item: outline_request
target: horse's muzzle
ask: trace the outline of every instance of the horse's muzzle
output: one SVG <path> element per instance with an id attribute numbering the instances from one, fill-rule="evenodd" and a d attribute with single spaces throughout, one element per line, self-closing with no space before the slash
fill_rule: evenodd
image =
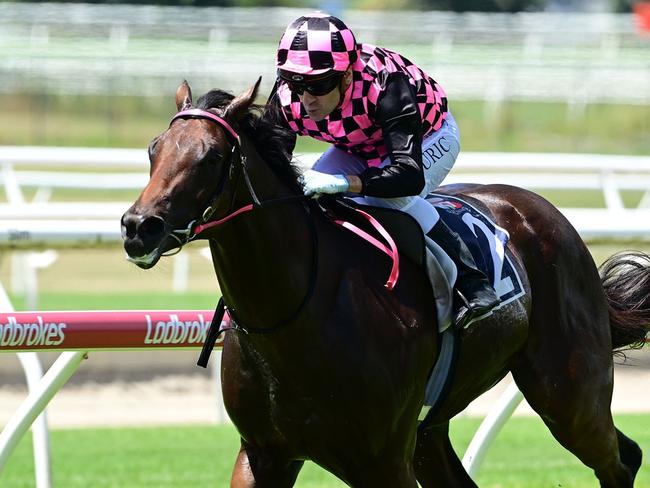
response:
<path id="1" fill-rule="evenodd" d="M 143 268 L 150 268 L 157 262 L 160 256 L 166 250 L 161 248 L 163 242 L 168 233 L 166 223 L 161 217 L 154 215 L 148 216 L 136 213 L 129 210 L 122 216 L 121 223 L 121 229 L 124 246 L 128 259 Z"/>

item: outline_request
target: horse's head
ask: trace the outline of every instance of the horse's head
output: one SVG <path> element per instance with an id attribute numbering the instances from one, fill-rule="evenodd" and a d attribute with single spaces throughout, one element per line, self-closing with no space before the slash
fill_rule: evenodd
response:
<path id="1" fill-rule="evenodd" d="M 235 153 L 239 148 L 238 134 L 233 129 L 247 113 L 257 93 L 260 79 L 257 83 L 236 98 L 220 90 L 214 90 L 199 99 L 198 108 L 193 107 L 190 86 L 184 81 L 178 88 L 176 94 L 176 104 L 178 112 L 171 122 L 169 128 L 150 143 L 148 151 L 150 162 L 150 180 L 136 201 L 123 216 L 121 221 L 124 246 L 130 261 L 145 269 L 153 267 L 164 253 L 180 246 L 190 238 L 194 223 L 201 221 L 206 212 L 216 212 L 220 206 L 230 204 L 229 198 L 221 198 L 223 194 L 233 190 L 228 187 L 227 180 L 232 177 Z"/>

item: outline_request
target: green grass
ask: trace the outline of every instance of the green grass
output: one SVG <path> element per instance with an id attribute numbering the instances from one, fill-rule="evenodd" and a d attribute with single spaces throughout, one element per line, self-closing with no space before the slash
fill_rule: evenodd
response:
<path id="1" fill-rule="evenodd" d="M 232 467 L 238 448 L 238 435 L 232 426 L 183 427 L 145 428 L 58 430 L 52 431 L 51 444 L 55 486 L 71 488 L 92 486 L 96 488 L 177 488 L 205 486 L 227 486 Z M 512 418 L 498 437 L 487 457 L 476 482 L 482 487 L 505 488 L 594 487 L 598 484 L 590 471 L 554 441 L 538 418 Z M 0 486 L 7 488 L 33 487 L 33 472 L 30 437 L 26 437 L 20 444 L 0 478 Z M 650 450 L 650 415 L 621 415 L 616 418 L 617 425 L 646 451 Z M 298 479 L 297 488 L 341 488 L 345 485 L 312 463 L 307 463 Z M 480 422 L 478 418 L 459 418 L 453 422 L 451 436 L 458 451 L 462 453 Z M 636 488 L 650 488 L 650 465 L 646 460 L 637 479 Z"/>
<path id="2" fill-rule="evenodd" d="M 215 293 L 192 293 L 182 294 L 170 292 L 144 293 L 94 292 L 82 293 L 46 292 L 41 294 L 39 300 L 39 310 L 164 310 L 213 310 L 220 296 L 215 283 Z M 24 296 L 19 294 L 9 294 L 15 309 L 20 310 L 26 310 L 26 301 Z"/>
<path id="3" fill-rule="evenodd" d="M 477 481 L 480 487 L 509 488 L 594 487 L 598 484 L 591 470 L 583 465 L 571 454 L 560 446 L 552 437 L 540 419 L 536 417 L 514 418 L 509 421 L 497 438 L 486 459 Z M 631 437 L 647 452 L 650 447 L 650 415 L 619 415 L 615 420 L 617 427 Z M 460 419 L 452 423 L 452 440 L 458 452 L 463 452 L 481 419 Z M 643 464 L 636 482 L 635 488 L 650 488 L 650 463 L 646 460 Z M 462 422 L 474 422 L 475 427 L 468 429 Z"/>
<path id="4" fill-rule="evenodd" d="M 480 101 L 450 100 L 450 106 L 461 129 L 463 151 L 476 151 L 588 152 L 618 154 L 650 154 L 650 111 L 647 106 L 634 106 L 603 104 L 591 104 L 576 113 L 564 103 L 504 102 L 495 108 Z M 12 127 L 11 131 L 0 131 L 0 145 L 47 145 L 60 146 L 130 147 L 145 148 L 150 140 L 165 129 L 174 109 L 173 92 L 167 97 L 29 95 L 23 94 L 0 95 L 0 126 Z M 299 139 L 296 153 L 319 151 L 328 146 L 304 137 Z"/>

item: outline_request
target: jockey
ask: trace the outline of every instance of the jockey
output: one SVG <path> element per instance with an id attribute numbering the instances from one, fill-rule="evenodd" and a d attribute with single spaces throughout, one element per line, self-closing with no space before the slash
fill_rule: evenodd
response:
<path id="1" fill-rule="evenodd" d="M 440 219 L 437 210 L 422 198 L 439 186 L 454 164 L 460 149 L 459 130 L 448 108 L 446 95 L 441 86 L 414 64 L 396 52 L 367 44 L 358 44 L 351 30 L 338 18 L 318 12 L 297 19 L 288 26 L 280 41 L 277 56 L 278 80 L 269 101 L 269 107 L 281 124 L 297 135 L 305 135 L 333 144 L 303 176 L 303 187 L 306 195 L 345 193 L 354 195 L 360 203 L 398 209 L 414 216 L 426 234 L 445 250 L 458 267 L 453 321 L 459 327 L 464 327 L 488 313 L 500 302 L 486 276 L 476 266 L 471 254 L 462 240 Z"/>

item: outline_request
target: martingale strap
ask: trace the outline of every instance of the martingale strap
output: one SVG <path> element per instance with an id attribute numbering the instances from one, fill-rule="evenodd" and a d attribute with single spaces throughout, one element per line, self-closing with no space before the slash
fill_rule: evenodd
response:
<path id="1" fill-rule="evenodd" d="M 201 367 L 206 368 L 212 351 L 220 333 L 220 327 L 225 311 L 225 306 L 223 298 L 220 298 L 217 305 L 209 328 L 207 332 L 205 340 L 201 350 L 197 365 Z"/>
<path id="2" fill-rule="evenodd" d="M 249 204 L 237 210 L 218 220 L 208 222 L 197 225 L 193 228 L 193 233 L 196 237 L 202 232 L 207 229 L 221 225 L 235 217 L 243 213 L 251 211 L 255 208 L 253 204 Z"/>
<path id="3" fill-rule="evenodd" d="M 360 228 L 349 222 L 335 219 L 335 223 L 349 230 L 362 238 L 374 246 L 388 255 L 392 261 L 391 272 L 385 286 L 388 290 L 393 290 L 399 276 L 399 254 L 395 242 L 391 236 L 381 224 L 371 215 L 364 211 L 357 208 L 352 208 L 359 214 L 365 218 L 385 240 L 388 246 L 381 242 L 377 239 Z"/>

